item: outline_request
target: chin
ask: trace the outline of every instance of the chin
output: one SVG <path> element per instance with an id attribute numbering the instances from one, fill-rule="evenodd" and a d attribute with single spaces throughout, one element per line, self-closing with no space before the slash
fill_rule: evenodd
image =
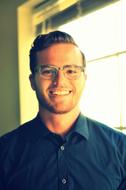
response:
<path id="1" fill-rule="evenodd" d="M 50 112 L 50 113 L 59 114 L 65 114 L 71 112 L 76 107 L 75 103 L 74 105 L 72 101 L 70 105 L 70 103 L 65 105 L 66 104 L 62 104 L 56 103 L 58 104 L 54 103 L 56 104 L 52 103 L 54 104 L 48 102 L 48 103 L 45 101 L 39 101 L 39 104 L 41 108 L 46 110 Z"/>
<path id="2" fill-rule="evenodd" d="M 51 113 L 59 115 L 65 114 L 71 112 L 69 111 L 63 111 L 59 110 L 61 111 L 57 110 L 52 110 L 54 111 L 50 111 Z"/>
<path id="3" fill-rule="evenodd" d="M 75 108 L 73 107 L 67 108 L 69 107 L 65 108 L 59 108 L 59 109 L 54 107 L 50 107 L 48 110 L 52 113 L 57 114 L 65 114 L 70 112 Z"/>

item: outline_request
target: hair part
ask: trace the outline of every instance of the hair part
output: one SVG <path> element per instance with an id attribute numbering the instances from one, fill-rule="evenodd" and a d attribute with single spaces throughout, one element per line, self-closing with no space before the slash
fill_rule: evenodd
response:
<path id="1" fill-rule="evenodd" d="M 33 42 L 32 46 L 30 50 L 30 69 L 33 74 L 37 63 L 37 61 L 36 56 L 37 52 L 41 51 L 49 47 L 54 44 L 59 43 L 67 43 L 72 44 L 78 47 L 78 46 L 72 37 L 73 36 L 71 36 L 67 33 L 59 31 L 55 31 L 51 32 L 47 34 L 42 35 L 38 35 Z M 86 67 L 86 61 L 85 56 L 81 50 L 80 50 L 82 57 L 82 59 L 84 67 Z"/>

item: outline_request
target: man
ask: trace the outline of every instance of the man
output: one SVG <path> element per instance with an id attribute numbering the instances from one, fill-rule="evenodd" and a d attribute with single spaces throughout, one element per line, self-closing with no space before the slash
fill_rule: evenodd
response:
<path id="1" fill-rule="evenodd" d="M 55 31 L 45 35 L 40 35 L 36 38 L 30 51 L 30 65 L 31 73 L 30 77 L 31 87 L 35 92 L 38 100 L 39 110 L 37 117 L 11 132 L 1 137 L 0 142 L 0 190 L 122 190 L 126 189 L 126 136 L 96 121 L 90 119 L 82 115 L 79 108 L 79 100 L 86 81 L 86 76 L 85 69 L 86 65 L 84 55 L 79 48 L 70 35 L 66 33 L 58 31 Z"/>

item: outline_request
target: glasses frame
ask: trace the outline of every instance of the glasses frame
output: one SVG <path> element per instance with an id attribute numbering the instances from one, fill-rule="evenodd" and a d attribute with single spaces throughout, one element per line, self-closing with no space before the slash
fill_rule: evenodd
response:
<path id="1" fill-rule="evenodd" d="M 69 79 L 76 79 L 80 77 L 81 76 L 81 72 L 84 72 L 85 68 L 84 66 L 74 65 L 76 64 L 68 65 L 63 65 L 62 67 L 58 67 L 53 65 L 45 64 L 40 64 L 42 65 L 37 65 L 35 68 L 34 73 L 38 72 L 36 73 L 40 74 L 40 76 L 44 79 L 49 79 L 47 80 L 51 79 L 55 79 L 57 76 L 59 70 L 62 70 L 65 77 Z M 66 75 L 66 73 L 64 71 L 65 68 L 69 68 L 70 67 L 74 67 L 80 69 L 80 74 L 79 75 L 75 77 L 71 77 L 68 75 Z M 43 75 L 41 73 L 42 68 L 46 68 L 47 67 L 54 69 L 54 75 L 51 77 L 46 77 Z"/>

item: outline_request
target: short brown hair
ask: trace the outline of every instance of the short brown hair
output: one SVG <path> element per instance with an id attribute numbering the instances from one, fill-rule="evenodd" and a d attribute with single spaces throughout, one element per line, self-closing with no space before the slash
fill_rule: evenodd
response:
<path id="1" fill-rule="evenodd" d="M 74 45 L 78 47 L 78 46 L 75 42 L 71 35 L 70 35 L 67 33 L 59 31 L 54 31 L 46 34 L 40 35 L 39 35 L 36 37 L 34 41 L 30 50 L 30 69 L 33 74 L 36 66 L 36 54 L 37 52 L 45 49 L 56 43 L 69 43 Z M 85 57 L 82 51 L 80 49 L 80 51 L 82 55 L 83 63 L 84 67 L 86 66 L 86 62 Z"/>

